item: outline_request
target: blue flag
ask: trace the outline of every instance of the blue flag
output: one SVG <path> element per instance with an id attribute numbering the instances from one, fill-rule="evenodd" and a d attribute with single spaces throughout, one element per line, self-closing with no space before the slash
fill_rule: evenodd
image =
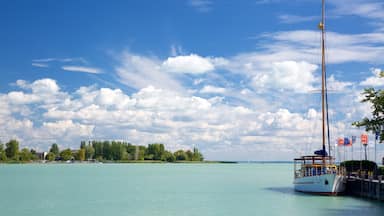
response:
<path id="1" fill-rule="evenodd" d="M 347 136 L 346 138 L 345 136 L 344 141 L 344 145 L 346 146 L 350 146 L 352 144 Z"/>
<path id="2" fill-rule="evenodd" d="M 378 140 L 380 135 L 379 131 L 376 131 L 375 134 L 375 139 Z"/>

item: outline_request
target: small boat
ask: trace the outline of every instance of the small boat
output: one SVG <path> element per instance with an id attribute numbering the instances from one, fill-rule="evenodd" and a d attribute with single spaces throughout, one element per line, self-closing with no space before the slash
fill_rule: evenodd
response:
<path id="1" fill-rule="evenodd" d="M 330 141 L 329 134 L 328 110 L 326 80 L 325 61 L 325 9 L 325 0 L 322 0 L 322 19 L 319 25 L 322 35 L 321 49 L 322 51 L 322 83 L 321 87 L 322 103 L 322 149 L 314 152 L 314 155 L 302 156 L 298 158 L 294 159 L 294 189 L 297 191 L 309 193 L 329 195 L 336 195 L 343 192 L 345 189 L 345 178 L 343 174 L 343 170 L 336 165 L 334 159 L 331 155 Z M 328 136 L 328 148 L 329 156 L 326 150 L 326 133 Z"/>

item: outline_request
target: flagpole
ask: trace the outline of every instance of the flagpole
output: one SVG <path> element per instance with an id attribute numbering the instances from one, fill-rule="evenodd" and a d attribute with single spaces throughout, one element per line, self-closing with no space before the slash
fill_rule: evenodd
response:
<path id="1" fill-rule="evenodd" d="M 375 133 L 375 139 L 374 146 L 375 144 L 374 149 L 374 155 L 375 153 L 374 157 L 374 161 L 376 164 L 376 146 L 377 142 L 376 135 L 376 131 Z"/>
<path id="2" fill-rule="evenodd" d="M 353 160 L 353 137 L 352 135 L 351 144 L 352 145 L 351 147 L 352 157 L 351 155 L 351 160 Z"/>

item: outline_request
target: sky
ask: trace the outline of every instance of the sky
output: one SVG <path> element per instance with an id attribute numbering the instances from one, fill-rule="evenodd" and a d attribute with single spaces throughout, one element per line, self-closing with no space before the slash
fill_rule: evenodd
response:
<path id="1" fill-rule="evenodd" d="M 52 1 L 44 0 L 0 0 L 0 140 L 4 143 L 11 139 L 18 139 L 21 146 L 47 152 L 52 143 L 58 143 L 60 148 L 78 148 L 81 140 L 122 140 L 135 144 L 163 143 L 170 150 L 198 148 L 208 160 L 289 160 L 302 154 L 309 154 L 321 147 L 321 100 L 319 92 L 321 80 L 321 34 L 317 27 L 321 18 L 321 0 L 161 0 L 100 1 L 82 0 Z M 370 105 L 361 103 L 363 88 L 384 88 L 384 79 L 378 76 L 384 68 L 384 3 L 380 0 L 326 0 L 326 53 L 331 141 L 332 147 L 338 137 L 360 135 L 365 130 L 352 127 L 351 123 L 370 116 Z"/>

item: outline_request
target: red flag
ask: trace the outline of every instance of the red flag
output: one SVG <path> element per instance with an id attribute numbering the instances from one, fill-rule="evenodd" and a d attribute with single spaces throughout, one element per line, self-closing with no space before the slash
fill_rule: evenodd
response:
<path id="1" fill-rule="evenodd" d="M 363 145 L 367 145 L 368 143 L 368 135 L 366 134 L 362 134 L 361 137 L 361 142 Z"/>
<path id="2" fill-rule="evenodd" d="M 344 144 L 344 139 L 342 138 L 338 138 L 337 141 L 338 146 L 343 146 Z"/>

